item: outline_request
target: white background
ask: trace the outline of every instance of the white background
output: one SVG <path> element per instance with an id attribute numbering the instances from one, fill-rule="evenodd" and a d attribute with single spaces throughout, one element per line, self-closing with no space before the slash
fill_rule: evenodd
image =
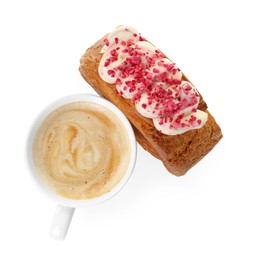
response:
<path id="1" fill-rule="evenodd" d="M 253 214 L 252 209 L 253 191 L 252 149 L 253 145 L 252 130 L 252 68 L 253 50 L 252 29 L 253 19 L 251 1 L 175 1 L 131 1 L 83 1 L 15 1 L 0 1 L 0 104 L 1 108 L 0 129 L 1 186 L 0 191 L 1 206 L 0 236 L 1 240 L 0 259 L 171 259 L 175 260 L 182 259 L 253 259 Z M 132 25 L 170 57 L 190 79 L 203 95 L 212 113 L 222 128 L 224 137 L 213 151 L 183 177 L 177 178 L 167 172 L 161 163 L 139 147 L 137 163 L 134 173 L 127 186 L 113 199 L 99 206 L 76 210 L 66 240 L 62 242 L 52 240 L 48 235 L 49 228 L 56 205 L 41 194 L 30 179 L 25 161 L 25 146 L 28 130 L 34 118 L 49 103 L 65 95 L 77 93 L 94 93 L 90 86 L 85 83 L 78 71 L 80 57 L 90 45 L 120 24 Z"/>

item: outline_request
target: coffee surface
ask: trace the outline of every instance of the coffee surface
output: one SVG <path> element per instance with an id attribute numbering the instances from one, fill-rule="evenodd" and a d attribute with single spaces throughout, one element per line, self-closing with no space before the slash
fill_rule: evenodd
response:
<path id="1" fill-rule="evenodd" d="M 49 114 L 40 126 L 37 132 L 33 146 L 33 158 L 35 167 L 38 174 L 48 186 L 61 196 L 72 199 L 91 199 L 102 195 L 110 191 L 124 176 L 127 170 L 131 152 L 129 137 L 123 124 L 113 112 L 102 106 L 91 102 L 80 101 L 67 104 L 60 107 Z"/>

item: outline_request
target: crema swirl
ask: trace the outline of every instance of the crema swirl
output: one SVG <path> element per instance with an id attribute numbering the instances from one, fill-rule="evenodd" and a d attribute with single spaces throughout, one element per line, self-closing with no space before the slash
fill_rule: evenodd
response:
<path id="1" fill-rule="evenodd" d="M 129 137 L 124 126 L 114 113 L 102 106 L 91 102 L 80 101 L 67 104 L 60 107 L 47 116 L 39 128 L 37 132 L 33 147 L 33 156 L 36 169 L 43 181 L 60 195 L 67 198 L 74 199 L 91 199 L 102 195 L 110 191 L 113 187 L 119 183 L 126 173 L 131 153 Z"/>

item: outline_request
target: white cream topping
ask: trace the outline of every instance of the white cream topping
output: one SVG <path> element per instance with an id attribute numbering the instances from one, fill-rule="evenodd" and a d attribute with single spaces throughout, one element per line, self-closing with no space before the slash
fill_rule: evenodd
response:
<path id="1" fill-rule="evenodd" d="M 192 115 L 193 116 L 197 118 L 202 121 L 201 122 L 199 125 L 196 120 L 195 123 L 193 125 L 184 127 L 179 127 L 175 126 L 171 127 L 170 128 L 171 124 L 169 121 L 165 122 L 162 124 L 159 123 L 160 118 L 154 118 L 153 121 L 155 127 L 163 133 L 169 135 L 174 135 L 181 134 L 192 129 L 196 129 L 200 128 L 204 125 L 208 118 L 208 114 L 200 110 L 197 110 L 197 112 L 190 114 L 185 115 L 181 121 L 186 124 L 188 123 L 188 119 L 189 121 Z"/>
<path id="2" fill-rule="evenodd" d="M 107 36 L 107 39 L 109 43 L 109 46 L 113 45 L 115 42 L 115 38 L 117 38 L 121 41 L 126 41 L 132 38 L 133 34 L 137 34 L 138 36 L 138 32 L 135 28 L 128 26 L 123 26 L 123 25 L 118 27 Z M 108 46 L 106 45 L 104 45 L 101 51 L 101 53 L 103 53 L 107 50 Z"/>
<path id="3" fill-rule="evenodd" d="M 102 79 L 108 83 L 116 85 L 117 92 L 123 97 L 127 99 L 131 99 L 135 104 L 137 110 L 142 116 L 152 119 L 157 130 L 165 134 L 170 135 L 181 134 L 189 130 L 201 128 L 207 120 L 208 114 L 197 109 L 200 98 L 199 94 L 195 87 L 190 83 L 186 81 L 181 81 L 182 73 L 171 60 L 167 58 L 153 45 L 140 36 L 136 29 L 126 26 L 120 26 L 110 33 L 105 40 L 105 44 L 101 51 L 103 54 L 99 67 L 99 74 Z"/>

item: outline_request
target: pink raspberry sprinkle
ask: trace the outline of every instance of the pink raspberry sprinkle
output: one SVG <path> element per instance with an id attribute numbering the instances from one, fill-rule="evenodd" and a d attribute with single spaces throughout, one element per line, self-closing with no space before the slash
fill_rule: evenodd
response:
<path id="1" fill-rule="evenodd" d="M 122 80 L 121 82 L 120 78 L 117 78 L 115 84 L 119 86 L 122 85 Z"/>
<path id="2" fill-rule="evenodd" d="M 109 76 L 114 77 L 115 77 L 115 71 L 113 70 L 108 70 L 107 73 Z"/>
<path id="3" fill-rule="evenodd" d="M 155 68 L 153 70 L 154 73 L 159 73 L 161 71 L 159 69 Z"/>
<path id="4" fill-rule="evenodd" d="M 107 38 L 104 39 L 104 44 L 107 46 L 109 46 L 109 42 Z"/>

